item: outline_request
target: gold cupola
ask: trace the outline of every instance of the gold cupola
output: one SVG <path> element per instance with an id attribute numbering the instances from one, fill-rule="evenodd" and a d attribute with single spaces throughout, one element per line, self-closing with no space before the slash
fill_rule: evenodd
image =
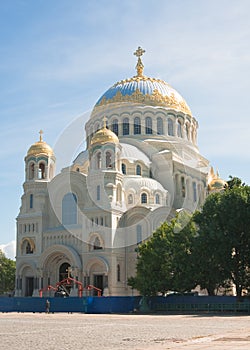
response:
<path id="1" fill-rule="evenodd" d="M 106 118 L 104 118 L 104 126 L 99 130 L 95 133 L 90 142 L 90 145 L 93 146 L 99 144 L 97 145 L 102 145 L 108 143 L 110 143 L 119 144 L 119 140 L 117 136 L 114 132 L 107 128 L 106 123 Z"/>
<path id="2" fill-rule="evenodd" d="M 40 137 L 39 141 L 35 142 L 29 149 L 27 153 L 27 157 L 31 156 L 46 155 L 52 157 L 50 156 L 54 156 L 54 153 L 52 148 L 44 141 L 43 140 L 42 136 L 43 132 L 44 131 L 40 130 Z"/>
<path id="3" fill-rule="evenodd" d="M 213 167 L 211 167 L 208 182 L 208 191 L 211 192 L 218 192 L 224 190 L 228 186 L 227 182 L 219 177 L 219 175 L 218 170 L 215 174 Z"/>

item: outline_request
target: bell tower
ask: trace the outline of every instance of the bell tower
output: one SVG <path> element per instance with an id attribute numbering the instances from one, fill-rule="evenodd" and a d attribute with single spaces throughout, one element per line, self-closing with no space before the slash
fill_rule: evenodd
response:
<path id="1" fill-rule="evenodd" d="M 112 214 L 107 225 L 108 227 L 116 228 L 119 217 L 123 210 L 124 201 L 123 184 L 123 175 L 121 171 L 121 164 L 120 160 L 121 146 L 118 138 L 116 134 L 107 128 L 106 123 L 106 118 L 104 118 L 104 124 L 102 128 L 95 133 L 90 141 L 88 149 L 89 153 L 88 189 L 91 197 L 94 202 L 96 207 L 103 209 Z"/>
<path id="2" fill-rule="evenodd" d="M 55 158 L 54 153 L 52 149 L 42 138 L 43 132 L 44 131 L 40 130 L 40 136 L 39 141 L 33 144 L 29 149 L 25 158 L 25 182 L 42 181 L 50 181 L 54 177 L 55 173 Z"/>
<path id="3" fill-rule="evenodd" d="M 21 205 L 19 213 L 17 217 L 17 238 L 16 257 L 20 266 L 25 265 L 27 261 L 33 261 L 32 268 L 23 282 L 21 275 L 17 276 L 16 296 L 38 296 L 38 273 L 36 266 L 37 257 L 42 253 L 42 234 L 48 224 L 47 219 L 47 211 L 49 207 L 49 199 L 47 185 L 55 175 L 55 157 L 52 148 L 43 140 L 42 136 L 43 132 L 41 130 L 39 141 L 35 142 L 29 149 L 25 158 L 25 181 L 23 185 L 23 194 L 21 200 Z"/>

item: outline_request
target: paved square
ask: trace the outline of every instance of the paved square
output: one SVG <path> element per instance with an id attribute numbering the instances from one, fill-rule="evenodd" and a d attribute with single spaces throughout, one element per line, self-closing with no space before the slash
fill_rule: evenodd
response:
<path id="1" fill-rule="evenodd" d="M 95 315 L 58 313 L 54 314 L 34 313 L 1 313 L 0 318 L 0 345 L 5 350 L 31 350 L 54 350 L 61 349 L 65 350 L 110 349 L 124 350 L 128 349 L 145 350 L 187 349 L 198 350 L 211 349 L 215 350 L 240 349 L 250 349 L 250 316 L 191 315 Z"/>

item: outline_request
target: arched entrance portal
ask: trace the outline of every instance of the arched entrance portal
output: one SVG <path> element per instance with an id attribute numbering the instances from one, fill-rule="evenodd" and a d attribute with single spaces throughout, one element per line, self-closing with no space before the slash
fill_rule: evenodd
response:
<path id="1" fill-rule="evenodd" d="M 88 277 L 89 275 L 89 280 L 90 284 L 97 288 L 101 290 L 101 294 L 103 295 L 104 291 L 108 289 L 108 275 L 109 269 L 108 264 L 105 260 L 105 259 L 99 257 L 98 259 L 97 257 L 92 259 L 87 263 L 86 269 Z M 97 291 L 95 289 L 95 292 L 97 296 Z"/>

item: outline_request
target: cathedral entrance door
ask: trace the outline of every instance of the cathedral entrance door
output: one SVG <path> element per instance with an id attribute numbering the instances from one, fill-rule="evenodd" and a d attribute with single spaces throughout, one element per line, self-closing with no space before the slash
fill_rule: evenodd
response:
<path id="1" fill-rule="evenodd" d="M 25 284 L 25 295 L 26 297 L 31 296 L 32 296 L 34 288 L 34 278 L 32 277 L 26 277 Z"/>
<path id="2" fill-rule="evenodd" d="M 63 280 L 69 276 L 69 271 L 68 269 L 70 268 L 70 264 L 68 263 L 64 263 L 60 266 L 59 271 L 59 282 Z"/>
<path id="3" fill-rule="evenodd" d="M 103 288 L 104 288 L 103 281 L 103 277 L 105 276 L 101 275 L 97 275 L 97 274 L 95 275 L 94 273 L 94 286 L 97 288 L 101 289 L 102 291 L 101 293 L 103 293 Z M 94 295 L 97 295 L 97 291 L 94 291 Z"/>

